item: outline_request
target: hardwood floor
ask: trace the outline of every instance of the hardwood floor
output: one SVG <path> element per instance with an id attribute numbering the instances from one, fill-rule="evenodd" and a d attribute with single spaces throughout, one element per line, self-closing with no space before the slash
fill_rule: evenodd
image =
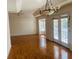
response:
<path id="1" fill-rule="evenodd" d="M 55 43 L 51 42 L 47 40 L 46 40 L 45 36 L 41 35 L 40 36 L 38 35 L 28 35 L 26 36 L 22 36 L 12 37 L 12 42 L 11 40 L 12 44 L 12 45 L 10 53 L 8 57 L 8 59 L 72 59 L 72 52 L 65 48 Z"/>

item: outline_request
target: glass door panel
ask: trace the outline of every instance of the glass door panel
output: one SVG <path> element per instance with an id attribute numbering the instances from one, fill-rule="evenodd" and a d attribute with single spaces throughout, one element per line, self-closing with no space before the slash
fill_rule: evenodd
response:
<path id="1" fill-rule="evenodd" d="M 68 44 L 68 18 L 66 16 L 65 18 L 61 18 L 61 42 Z"/>
<path id="2" fill-rule="evenodd" d="M 54 39 L 58 40 L 58 19 L 54 19 L 53 21 L 54 27 L 53 25 L 54 29 Z"/>
<path id="3" fill-rule="evenodd" d="M 39 22 L 39 34 L 45 34 L 46 30 L 46 25 L 45 27 L 46 23 L 45 25 L 46 22 L 45 19 L 40 19 Z"/>

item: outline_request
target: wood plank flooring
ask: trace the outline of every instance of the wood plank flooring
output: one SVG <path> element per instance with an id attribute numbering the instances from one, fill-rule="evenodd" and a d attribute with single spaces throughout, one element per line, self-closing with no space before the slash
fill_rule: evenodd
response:
<path id="1" fill-rule="evenodd" d="M 55 43 L 51 42 L 47 40 L 46 40 L 45 36 L 41 35 L 40 36 L 38 35 L 28 35 L 26 36 L 20 36 L 12 37 L 11 41 L 12 45 L 10 53 L 8 57 L 8 59 L 72 59 L 72 52 L 65 48 Z"/>

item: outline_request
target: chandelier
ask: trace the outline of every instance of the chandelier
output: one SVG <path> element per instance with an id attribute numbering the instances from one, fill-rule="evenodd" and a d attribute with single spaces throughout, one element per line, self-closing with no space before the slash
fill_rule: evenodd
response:
<path id="1" fill-rule="evenodd" d="M 57 7 L 53 7 L 52 1 L 50 0 L 46 0 L 46 3 L 43 10 L 41 8 L 39 12 L 41 14 L 49 15 L 53 14 L 53 13 L 58 11 L 59 8 Z"/>

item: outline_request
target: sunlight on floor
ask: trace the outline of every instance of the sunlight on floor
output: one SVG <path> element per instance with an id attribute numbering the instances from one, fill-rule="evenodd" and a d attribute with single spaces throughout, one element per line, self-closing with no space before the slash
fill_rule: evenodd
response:
<path id="1" fill-rule="evenodd" d="M 60 59 L 58 58 L 63 59 L 68 59 L 68 53 L 63 49 L 59 49 L 59 47 L 55 46 L 54 47 L 54 58 L 56 59 Z M 61 54 L 61 58 L 60 56 Z"/>
<path id="2" fill-rule="evenodd" d="M 40 48 L 46 48 L 46 39 L 44 35 L 40 35 Z"/>

